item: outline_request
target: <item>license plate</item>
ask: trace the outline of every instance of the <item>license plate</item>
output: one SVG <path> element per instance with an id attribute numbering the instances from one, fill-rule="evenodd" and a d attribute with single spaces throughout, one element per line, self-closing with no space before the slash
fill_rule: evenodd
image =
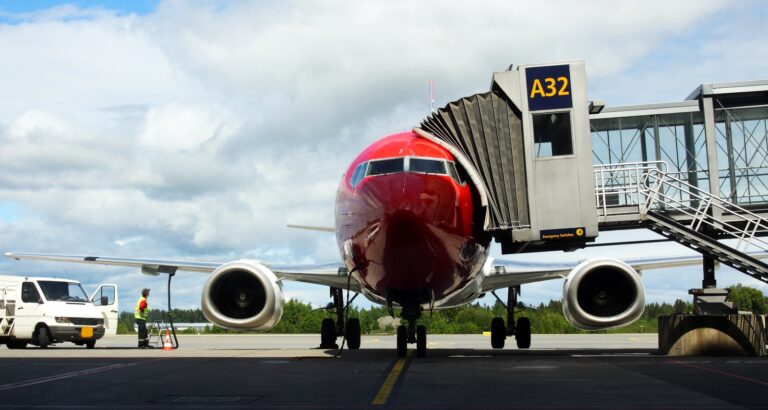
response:
<path id="1" fill-rule="evenodd" d="M 81 328 L 81 337 L 84 338 L 92 338 L 93 336 L 93 328 L 91 327 L 85 327 Z"/>

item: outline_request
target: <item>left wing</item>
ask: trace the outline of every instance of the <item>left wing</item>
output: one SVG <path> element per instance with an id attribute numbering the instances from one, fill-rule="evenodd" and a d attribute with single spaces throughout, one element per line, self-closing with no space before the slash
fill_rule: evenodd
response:
<path id="1" fill-rule="evenodd" d="M 89 264 L 131 267 L 140 268 L 142 273 L 150 275 L 169 274 L 178 271 L 186 271 L 204 273 L 211 273 L 226 262 L 189 261 L 107 257 L 68 255 L 47 254 L 12 252 L 7 252 L 4 256 L 18 260 L 24 259 Z M 360 286 L 355 280 L 348 281 L 347 275 L 339 275 L 340 264 L 321 264 L 319 265 L 298 265 L 294 266 L 266 265 L 281 280 L 291 280 L 346 289 L 349 281 L 349 289 L 356 292 L 360 292 Z"/>

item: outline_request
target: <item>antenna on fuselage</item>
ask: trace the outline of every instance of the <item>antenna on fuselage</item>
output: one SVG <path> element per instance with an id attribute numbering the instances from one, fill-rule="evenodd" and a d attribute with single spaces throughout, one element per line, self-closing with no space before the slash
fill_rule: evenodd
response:
<path id="1" fill-rule="evenodd" d="M 430 116 L 434 111 L 434 105 L 435 101 L 434 94 L 434 82 L 433 80 L 429 80 L 428 85 L 429 86 L 428 95 L 429 106 L 430 106 L 429 110 Z"/>

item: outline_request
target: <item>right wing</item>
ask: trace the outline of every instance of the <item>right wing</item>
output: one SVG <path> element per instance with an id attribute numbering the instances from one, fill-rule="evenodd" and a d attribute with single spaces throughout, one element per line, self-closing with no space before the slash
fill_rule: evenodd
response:
<path id="1" fill-rule="evenodd" d="M 575 267 L 589 259 L 560 263 L 536 263 L 499 259 L 494 259 L 482 282 L 482 291 L 486 292 L 501 288 L 536 282 L 555 279 L 565 278 Z M 625 263 L 640 273 L 645 270 L 698 265 L 702 264 L 702 257 L 699 253 L 690 255 L 658 257 L 649 257 L 617 259 Z M 768 253 L 761 251 L 747 253 L 758 260 L 768 258 Z M 499 267 L 498 272 L 495 267 Z"/>

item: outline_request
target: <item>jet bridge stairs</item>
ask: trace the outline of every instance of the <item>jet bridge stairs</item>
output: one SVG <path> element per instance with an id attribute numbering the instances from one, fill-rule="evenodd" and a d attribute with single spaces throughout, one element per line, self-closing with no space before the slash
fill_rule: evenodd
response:
<path id="1" fill-rule="evenodd" d="M 746 250 L 768 253 L 768 242 L 763 237 L 768 235 L 768 219 L 758 211 L 754 212 L 704 191 L 666 172 L 666 164 L 662 162 L 642 162 L 610 165 L 599 165 L 594 167 L 599 230 L 609 230 L 645 227 L 664 236 L 744 273 L 764 283 L 768 283 L 768 264 L 748 254 Z M 727 243 L 719 240 L 732 239 Z"/>
<path id="2" fill-rule="evenodd" d="M 761 316 L 739 312 L 726 300 L 729 291 L 715 288 L 714 262 L 718 261 L 768 284 L 768 264 L 750 255 L 768 252 L 768 243 L 763 237 L 768 235 L 768 220 L 763 210 L 755 209 L 749 210 L 704 191 L 666 172 L 666 164 L 662 162 L 646 162 L 595 166 L 596 197 L 599 226 L 601 230 L 636 228 L 642 226 L 701 253 L 703 257 L 704 272 L 703 289 L 692 289 L 688 292 L 694 296 L 694 313 L 659 317 L 659 348 L 662 353 L 670 355 L 700 355 L 704 354 L 766 356 L 765 324 Z M 724 243 L 720 239 L 732 239 Z"/>

